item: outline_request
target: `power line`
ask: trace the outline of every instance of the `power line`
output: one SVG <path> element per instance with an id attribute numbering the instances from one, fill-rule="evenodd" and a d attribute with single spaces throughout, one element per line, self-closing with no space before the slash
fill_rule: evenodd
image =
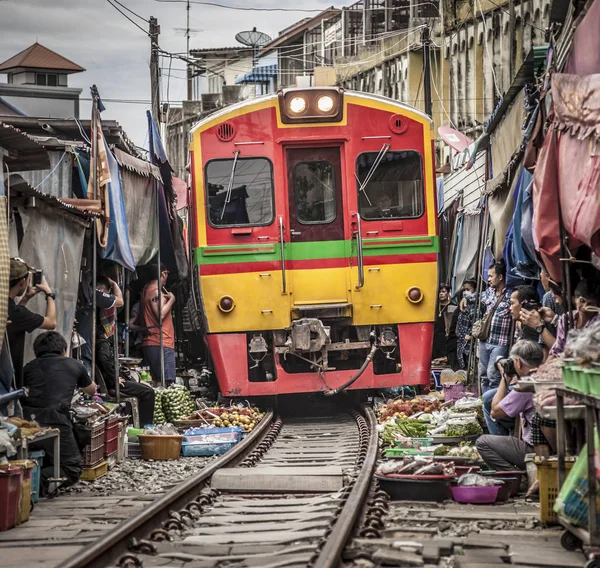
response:
<path id="1" fill-rule="evenodd" d="M 117 0 L 111 0 L 129 12 L 143 21 L 147 23 L 149 23 L 148 19 L 141 16 Z"/>
<path id="2" fill-rule="evenodd" d="M 135 26 L 139 29 L 146 35 L 149 33 L 132 19 L 124 12 L 109 0 L 107 0 L 108 4 L 114 8 L 115 9 L 128 20 Z"/>
<path id="3" fill-rule="evenodd" d="M 198 0 L 189 0 L 193 4 L 197 4 L 222 8 L 243 11 L 282 12 L 295 12 L 318 13 L 323 12 L 323 9 L 301 9 L 279 8 L 244 7 L 236 6 L 231 6 L 218 3 Z M 188 0 L 154 0 L 157 2 L 164 3 L 187 3 Z"/>

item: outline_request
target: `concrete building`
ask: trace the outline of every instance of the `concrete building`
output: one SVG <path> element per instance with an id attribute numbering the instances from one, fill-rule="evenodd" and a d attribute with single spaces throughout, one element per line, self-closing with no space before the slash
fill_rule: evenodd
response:
<path id="1" fill-rule="evenodd" d="M 38 43 L 36 43 L 0 64 L 0 73 L 7 75 L 7 83 L 0 83 L 0 113 L 12 114 L 16 112 L 24 115 L 48 118 L 79 118 L 79 100 L 81 89 L 68 87 L 68 75 L 85 71 L 82 67 Z"/>

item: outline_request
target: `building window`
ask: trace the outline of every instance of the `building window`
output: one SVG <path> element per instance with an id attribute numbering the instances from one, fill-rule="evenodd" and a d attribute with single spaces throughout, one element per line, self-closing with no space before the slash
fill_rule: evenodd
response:
<path id="1" fill-rule="evenodd" d="M 52 87 L 58 86 L 58 75 L 56 74 L 40 73 L 36 73 L 36 85 L 43 86 L 54 86 Z"/>
<path id="2" fill-rule="evenodd" d="M 359 203 L 361 218 L 369 220 L 390 218 L 395 219 L 404 219 L 417 218 L 423 215 L 424 211 L 423 171 L 421 156 L 417 151 L 393 151 L 387 153 L 379 165 L 373 169 L 373 165 L 378 156 L 378 152 L 372 152 L 360 154 L 357 159 L 357 167 L 358 189 L 362 186 L 364 179 L 371 178 L 359 194 Z"/>
<path id="3" fill-rule="evenodd" d="M 269 225 L 274 219 L 274 200 L 272 164 L 267 158 L 239 158 L 235 164 L 233 159 L 217 160 L 210 161 L 206 167 L 206 187 L 209 223 L 214 227 L 253 226 Z"/>
<path id="4" fill-rule="evenodd" d="M 335 174 L 333 165 L 327 161 L 317 161 L 313 162 L 301 162 L 295 166 L 293 175 L 296 216 L 301 224 L 330 223 L 336 218 Z"/>

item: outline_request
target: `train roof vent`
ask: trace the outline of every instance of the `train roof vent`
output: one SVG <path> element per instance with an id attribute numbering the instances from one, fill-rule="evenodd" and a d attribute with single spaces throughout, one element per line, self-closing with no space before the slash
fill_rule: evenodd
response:
<path id="1" fill-rule="evenodd" d="M 217 129 L 217 135 L 218 139 L 224 142 L 229 142 L 234 138 L 235 134 L 235 127 L 231 124 L 226 122 L 219 125 Z"/>
<path id="2" fill-rule="evenodd" d="M 389 127 L 392 133 L 397 134 L 403 134 L 407 130 L 408 126 L 408 122 L 406 118 L 399 114 L 395 114 L 390 117 L 389 123 Z"/>

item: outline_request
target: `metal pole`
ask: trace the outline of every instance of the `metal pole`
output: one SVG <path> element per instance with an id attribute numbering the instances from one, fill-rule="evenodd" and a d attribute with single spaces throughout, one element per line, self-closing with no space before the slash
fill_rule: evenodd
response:
<path id="1" fill-rule="evenodd" d="M 119 381 L 120 373 L 119 365 L 118 346 L 118 330 L 117 313 L 117 309 L 115 305 L 115 319 L 114 323 L 113 344 L 114 377 L 115 383 L 116 398 L 117 404 L 120 404 L 120 385 Z M 117 267 L 117 272 L 115 277 L 115 281 L 119 286 L 119 272 Z"/>
<path id="2" fill-rule="evenodd" d="M 128 272 L 126 270 L 124 277 L 125 308 L 125 319 L 126 331 L 124 339 L 124 352 L 126 357 L 130 357 L 130 332 L 129 328 L 130 322 L 130 303 L 129 276 Z"/>
<path id="3" fill-rule="evenodd" d="M 92 353 L 91 372 L 91 376 L 92 382 L 95 382 L 96 374 L 96 346 L 97 306 L 96 296 L 97 278 L 97 220 L 94 218 L 92 233 L 93 246 L 92 249 L 92 340 L 91 349 Z M 98 170 L 97 166 L 98 154 L 98 94 L 95 88 L 92 88 L 93 99 L 92 112 L 92 137 L 93 143 L 92 147 L 93 187 L 93 199 L 96 200 L 98 195 Z"/>
<path id="4" fill-rule="evenodd" d="M 158 317 L 160 344 L 160 381 L 163 387 L 165 386 L 164 365 L 164 341 L 163 332 L 162 303 L 163 297 L 161 283 L 161 262 L 160 239 L 160 198 L 157 180 L 153 177 L 153 181 L 156 198 L 156 207 L 157 229 L 158 241 L 157 264 L 157 277 L 158 299 Z M 154 163 L 154 137 L 152 116 L 148 113 L 149 123 L 149 138 L 150 158 L 152 163 Z"/>
<path id="5" fill-rule="evenodd" d="M 425 113 L 430 117 L 432 117 L 432 106 L 431 83 L 430 42 L 430 36 L 429 27 L 424 27 L 422 34 L 423 58 L 423 78 L 425 102 Z"/>
<path id="6" fill-rule="evenodd" d="M 149 35 L 151 43 L 150 71 L 151 81 L 151 89 L 152 115 L 159 125 L 160 123 L 160 78 L 159 63 L 158 40 L 158 36 L 160 32 L 160 28 L 155 17 L 150 17 L 149 22 Z"/>

